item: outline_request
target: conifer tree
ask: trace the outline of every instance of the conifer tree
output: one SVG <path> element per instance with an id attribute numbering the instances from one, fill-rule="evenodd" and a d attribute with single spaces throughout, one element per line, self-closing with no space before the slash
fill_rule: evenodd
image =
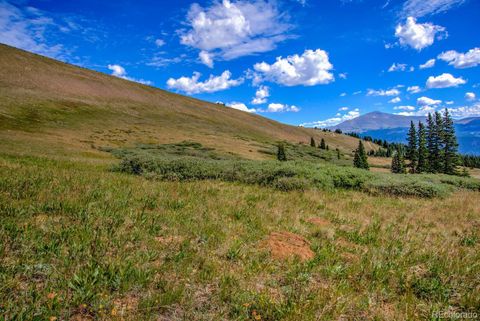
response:
<path id="1" fill-rule="evenodd" d="M 279 143 L 277 147 L 277 160 L 280 161 L 286 161 L 287 159 L 285 151 L 285 147 L 283 143 Z"/>
<path id="2" fill-rule="evenodd" d="M 442 152 L 443 160 L 443 172 L 446 174 L 451 174 L 451 175 L 456 173 L 456 167 L 458 164 L 458 155 L 457 153 L 458 149 L 458 145 L 456 137 L 455 132 L 453 121 L 447 109 L 446 108 L 444 112 L 442 137 L 443 141 L 443 154 Z"/>
<path id="3" fill-rule="evenodd" d="M 402 151 L 399 149 L 398 148 L 393 157 L 391 167 L 391 172 L 393 173 L 400 174 L 404 174 L 406 173 L 405 166 L 405 162 L 404 160 Z"/>
<path id="4" fill-rule="evenodd" d="M 341 158 L 341 154 L 339 149 L 337 148 L 336 147 L 337 159 L 340 159 Z"/>
<path id="5" fill-rule="evenodd" d="M 438 173 L 442 173 L 444 170 L 444 157 L 443 153 L 444 139 L 444 129 L 443 118 L 440 112 L 436 111 L 434 116 L 435 126 L 435 133 L 434 138 L 435 142 L 434 147 L 435 145 L 434 154 L 434 161 L 432 165 L 434 169 L 434 172 Z"/>
<path id="6" fill-rule="evenodd" d="M 436 124 L 431 114 L 429 112 L 427 119 L 427 148 L 429 157 L 428 160 L 429 165 L 428 170 L 430 172 L 435 172 L 437 160 L 436 158 L 439 154 L 438 149 L 438 143 L 436 139 L 437 132 L 436 125 Z"/>
<path id="7" fill-rule="evenodd" d="M 358 168 L 369 169 L 369 166 L 364 146 L 361 139 L 360 141 L 359 139 L 359 143 L 358 147 L 355 152 L 354 157 L 354 166 Z"/>
<path id="8" fill-rule="evenodd" d="M 324 149 L 325 151 L 326 147 L 326 144 L 324 139 L 322 137 L 321 141 L 320 146 L 319 145 L 320 149 Z"/>
<path id="9" fill-rule="evenodd" d="M 410 171 L 411 173 L 415 173 L 417 165 L 418 158 L 417 143 L 417 135 L 415 126 L 412 120 L 411 122 L 410 129 L 408 135 L 408 142 L 406 154 L 406 158 L 410 161 L 409 165 Z"/>
<path id="10" fill-rule="evenodd" d="M 425 127 L 423 123 L 419 121 L 418 130 L 418 155 L 417 172 L 420 173 L 428 172 L 428 158 L 427 139 Z"/>
<path id="11" fill-rule="evenodd" d="M 310 142 L 310 146 L 312 147 L 316 147 L 316 143 L 313 137 L 311 137 Z"/>
<path id="12" fill-rule="evenodd" d="M 329 145 L 326 145 L 326 149 L 328 152 L 329 148 Z"/>

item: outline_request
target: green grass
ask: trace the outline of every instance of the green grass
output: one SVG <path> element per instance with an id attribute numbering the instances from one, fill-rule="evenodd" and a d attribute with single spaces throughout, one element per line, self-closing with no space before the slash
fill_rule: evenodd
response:
<path id="1" fill-rule="evenodd" d="M 23 158 L 0 156 L 0 315 L 7 320 L 48 319 L 53 316 L 64 320 L 77 318 L 144 320 L 171 319 L 294 320 L 369 319 L 385 320 L 400 319 L 430 319 L 433 311 L 480 312 L 479 254 L 478 229 L 474 226 L 480 222 L 477 192 L 464 191 L 443 199 L 397 198 L 381 197 L 344 189 L 295 191 L 284 192 L 262 186 L 214 180 L 185 182 L 149 180 L 138 176 L 107 171 L 106 167 L 28 157 Z M 302 235 L 310 241 L 315 257 L 307 262 L 274 260 L 261 245 L 270 232 L 288 231 Z M 330 222 L 328 226 L 318 227 L 307 222 L 310 217 L 321 217 Z"/>
<path id="2" fill-rule="evenodd" d="M 114 150 L 112 152 L 121 159 L 120 165 L 114 167 L 117 171 L 140 175 L 153 179 L 174 181 L 217 180 L 232 182 L 237 182 L 275 188 L 283 191 L 313 189 L 332 190 L 340 188 L 357 190 L 382 195 L 410 196 L 425 197 L 442 197 L 459 188 L 480 191 L 480 181 L 476 179 L 441 175 L 398 175 L 383 173 L 374 173 L 344 165 L 350 163 L 345 160 L 338 160 L 329 152 L 302 145 L 289 145 L 287 149 L 291 162 L 241 160 L 229 155 L 218 154 L 213 149 L 205 149 L 201 144 L 189 142 L 185 143 L 154 146 L 141 146 L 134 148 Z M 342 164 L 343 166 L 336 165 L 335 162 Z"/>

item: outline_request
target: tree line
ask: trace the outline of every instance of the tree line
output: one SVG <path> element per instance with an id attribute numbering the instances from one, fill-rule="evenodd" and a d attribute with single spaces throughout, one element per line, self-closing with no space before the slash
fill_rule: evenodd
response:
<path id="1" fill-rule="evenodd" d="M 404 173 L 408 167 L 409 173 L 440 173 L 452 175 L 458 174 L 457 167 L 460 163 L 460 158 L 458 152 L 458 144 L 452 118 L 446 108 L 443 113 L 437 112 L 428 114 L 426 125 L 419 121 L 417 128 L 412 121 L 407 137 L 408 142 L 404 151 L 400 149 L 396 151 L 392 161 L 391 171 L 394 173 Z M 410 162 L 405 167 L 404 158 Z"/>

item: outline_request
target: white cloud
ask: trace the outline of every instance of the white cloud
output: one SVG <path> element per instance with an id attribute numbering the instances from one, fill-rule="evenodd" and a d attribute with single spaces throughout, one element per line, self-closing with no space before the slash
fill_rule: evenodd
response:
<path id="1" fill-rule="evenodd" d="M 255 96 L 252 101 L 251 103 L 256 105 L 261 104 L 263 104 L 267 102 L 267 99 L 270 95 L 269 91 L 269 87 L 265 86 L 260 86 L 257 90 Z"/>
<path id="2" fill-rule="evenodd" d="M 445 28 L 441 26 L 436 25 L 429 23 L 416 23 L 416 19 L 413 17 L 408 17 L 404 25 L 400 24 L 397 25 L 395 31 L 395 36 L 399 38 L 400 44 L 404 46 L 409 46 L 419 51 L 433 44 L 436 35 L 438 34 L 437 39 L 441 38 L 445 33 Z"/>
<path id="3" fill-rule="evenodd" d="M 456 78 L 452 75 L 448 73 L 444 73 L 436 77 L 432 76 L 431 76 L 427 79 L 426 86 L 428 88 L 441 88 L 456 87 L 458 86 L 466 83 L 466 79 L 465 81 L 462 77 Z"/>
<path id="4" fill-rule="evenodd" d="M 473 101 L 477 98 L 476 97 L 475 93 L 471 92 L 467 92 L 465 95 L 465 99 L 469 101 Z"/>
<path id="5" fill-rule="evenodd" d="M 239 57 L 269 51 L 275 49 L 277 44 L 289 38 L 284 34 L 292 27 L 283 20 L 288 16 L 278 11 L 275 1 L 256 0 L 252 1 L 239 0 L 235 1 L 224 0 L 221 2 L 216 0 L 209 8 L 203 8 L 197 3 L 192 4 L 187 15 L 187 22 L 189 30 L 180 31 L 181 35 L 181 43 L 209 53 L 211 58 L 219 57 L 226 60 L 230 60 Z"/>
<path id="6" fill-rule="evenodd" d="M 344 121 L 352 119 L 357 117 L 361 114 L 360 113 L 358 108 L 355 109 L 350 111 L 342 115 L 343 114 L 337 114 L 337 116 L 332 118 L 327 119 L 318 121 L 304 123 L 299 126 L 310 127 L 319 127 L 323 128 L 327 127 L 334 126 Z"/>
<path id="7" fill-rule="evenodd" d="M 451 105 L 454 104 L 454 101 L 445 101 L 446 106 L 447 105 Z"/>
<path id="8" fill-rule="evenodd" d="M 388 70 L 388 72 L 401 71 L 405 71 L 405 70 L 407 66 L 406 64 L 394 63 L 393 63 Z"/>
<path id="9" fill-rule="evenodd" d="M 231 71 L 226 70 L 219 76 L 215 76 L 211 75 L 207 80 L 203 82 L 199 81 L 201 74 L 197 72 L 193 73 L 192 77 L 181 77 L 177 79 L 172 78 L 168 79 L 167 84 L 168 88 L 177 90 L 182 91 L 188 94 L 211 93 L 219 91 L 228 89 L 239 85 L 243 83 L 243 78 L 235 79 L 231 79 Z"/>
<path id="10" fill-rule="evenodd" d="M 125 68 L 120 65 L 116 64 L 111 64 L 107 65 L 108 69 L 112 71 L 112 75 L 116 77 L 131 81 L 140 83 L 146 85 L 153 85 L 153 82 L 147 80 L 139 79 L 132 78 L 127 76 L 127 72 L 126 72 Z"/>
<path id="11" fill-rule="evenodd" d="M 339 73 L 338 76 L 340 79 L 347 79 L 348 75 L 347 73 Z"/>
<path id="12" fill-rule="evenodd" d="M 417 18 L 422 17 L 428 15 L 432 15 L 447 11 L 456 6 L 463 4 L 466 0 L 407 0 L 404 4 L 401 12 L 399 16 L 406 17 L 412 16 Z"/>
<path id="13" fill-rule="evenodd" d="M 413 111 L 416 109 L 414 106 L 405 105 L 407 106 L 396 106 L 392 109 L 397 110 Z"/>
<path id="14" fill-rule="evenodd" d="M 53 19 L 47 16 L 41 11 L 32 7 L 22 8 L 17 7 L 4 1 L 0 1 L 0 43 L 6 44 L 12 46 L 42 55 L 64 60 L 66 53 L 65 48 L 60 44 L 52 42 L 48 40 L 49 36 L 58 32 L 66 31 L 63 26 L 58 25 Z"/>
<path id="15" fill-rule="evenodd" d="M 265 62 L 258 63 L 254 65 L 255 75 L 259 81 L 263 81 L 268 80 L 286 86 L 295 86 L 299 85 L 308 86 L 312 86 L 320 84 L 327 84 L 334 81 L 334 76 L 330 71 L 334 67 L 329 61 L 328 53 L 318 48 L 317 50 L 307 50 L 301 55 L 296 54 L 285 58 L 277 57 L 276 62 L 270 65 Z"/>
<path id="16" fill-rule="evenodd" d="M 423 96 L 417 99 L 417 105 L 422 106 L 436 106 L 442 103 L 442 101 L 440 100 L 435 100 L 425 96 Z"/>
<path id="17" fill-rule="evenodd" d="M 409 86 L 407 89 L 408 92 L 413 94 L 421 92 L 421 88 L 418 86 Z"/>
<path id="18" fill-rule="evenodd" d="M 342 107 L 337 110 L 339 111 L 345 111 L 349 110 L 349 107 Z"/>
<path id="19" fill-rule="evenodd" d="M 256 111 L 255 109 L 251 109 L 247 107 L 244 103 L 236 102 L 230 102 L 232 103 L 227 103 L 226 106 L 232 108 L 246 112 L 251 113 L 255 113 Z"/>
<path id="20" fill-rule="evenodd" d="M 161 39 L 157 39 L 156 38 L 155 43 L 157 47 L 161 47 L 165 45 L 165 41 Z"/>
<path id="21" fill-rule="evenodd" d="M 400 92 L 398 89 L 392 88 L 394 89 L 382 90 L 384 89 L 376 90 L 372 89 L 368 89 L 367 94 L 367 96 L 397 96 L 401 93 Z"/>
<path id="22" fill-rule="evenodd" d="M 474 48 L 465 53 L 459 53 L 456 51 L 452 50 L 444 52 L 438 55 L 438 59 L 444 60 L 445 61 L 452 65 L 456 68 L 466 68 L 475 67 L 480 65 L 480 48 Z"/>
<path id="23" fill-rule="evenodd" d="M 402 100 L 401 99 L 400 97 L 396 97 L 388 101 L 390 103 L 398 103 Z"/>
<path id="24" fill-rule="evenodd" d="M 429 60 L 423 64 L 422 64 L 418 67 L 421 69 L 426 69 L 434 67 L 436 61 L 435 59 L 431 59 Z"/>
<path id="25" fill-rule="evenodd" d="M 205 51 L 200 51 L 199 56 L 200 59 L 202 63 L 211 68 L 213 68 L 214 64 L 212 57 L 212 56 L 209 52 Z"/>
<path id="26" fill-rule="evenodd" d="M 293 105 L 289 105 L 277 103 L 270 103 L 267 108 L 266 112 L 297 112 L 301 110 L 297 107 Z"/>
<path id="27" fill-rule="evenodd" d="M 348 94 L 344 92 L 340 94 L 340 97 L 344 97 Z"/>
<path id="28" fill-rule="evenodd" d="M 479 104 L 478 102 L 471 106 L 465 106 L 454 108 L 448 108 L 449 111 L 454 118 L 476 117 L 480 117 L 480 102 Z"/>

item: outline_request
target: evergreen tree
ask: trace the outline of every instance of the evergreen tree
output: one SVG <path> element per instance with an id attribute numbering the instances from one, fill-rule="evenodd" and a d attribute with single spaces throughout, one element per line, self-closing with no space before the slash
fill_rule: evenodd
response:
<path id="1" fill-rule="evenodd" d="M 441 113 L 437 111 L 435 114 L 435 127 L 436 131 L 435 138 L 435 145 L 436 147 L 434 155 L 435 157 L 435 161 L 433 165 L 435 173 L 440 173 L 444 172 L 444 157 L 443 153 L 444 141 L 444 127 L 443 118 Z"/>
<path id="2" fill-rule="evenodd" d="M 310 146 L 312 147 L 316 147 L 316 143 L 313 137 L 311 137 L 310 142 Z"/>
<path id="3" fill-rule="evenodd" d="M 285 151 L 285 147 L 283 143 L 279 143 L 277 147 L 277 160 L 280 161 L 286 161 L 287 159 Z"/>
<path id="4" fill-rule="evenodd" d="M 326 144 L 324 139 L 322 137 L 321 141 L 320 146 L 319 145 L 320 149 L 324 149 L 325 151 L 326 147 Z"/>
<path id="5" fill-rule="evenodd" d="M 326 149 L 328 152 L 329 148 L 329 145 L 326 145 Z"/>
<path id="6" fill-rule="evenodd" d="M 423 123 L 419 121 L 418 130 L 418 157 L 417 172 L 419 173 L 428 172 L 428 158 L 427 139 L 425 127 Z"/>
<path id="7" fill-rule="evenodd" d="M 427 148 L 429 157 L 428 160 L 429 168 L 428 166 L 428 171 L 431 172 L 435 172 L 436 166 L 436 162 L 437 162 L 436 158 L 439 154 L 438 149 L 438 144 L 436 138 L 437 131 L 435 122 L 431 114 L 429 112 L 427 119 Z"/>
<path id="8" fill-rule="evenodd" d="M 405 162 L 404 160 L 402 151 L 399 149 L 398 148 L 393 157 L 391 167 L 391 172 L 393 173 L 400 174 L 404 174 L 406 173 L 405 166 Z"/>
<path id="9" fill-rule="evenodd" d="M 408 133 L 408 142 L 406 154 L 406 158 L 410 161 L 409 165 L 411 173 L 415 173 L 417 165 L 418 158 L 417 143 L 417 135 L 415 126 L 412 120 L 411 122 L 410 129 Z"/>
<path id="10" fill-rule="evenodd" d="M 337 148 L 336 147 L 337 159 L 341 159 L 341 154 L 339 149 Z"/>
<path id="11" fill-rule="evenodd" d="M 367 157 L 364 146 L 361 140 L 360 139 L 358 147 L 355 152 L 354 157 L 354 166 L 358 168 L 369 169 L 369 165 L 368 162 Z"/>
<path id="12" fill-rule="evenodd" d="M 454 127 L 453 121 L 447 109 L 446 108 L 444 112 L 443 125 L 442 137 L 443 143 L 443 154 L 442 152 L 443 160 L 443 172 L 446 174 L 456 174 L 456 167 L 458 164 L 458 155 L 457 153 L 458 149 L 458 145 Z"/>

